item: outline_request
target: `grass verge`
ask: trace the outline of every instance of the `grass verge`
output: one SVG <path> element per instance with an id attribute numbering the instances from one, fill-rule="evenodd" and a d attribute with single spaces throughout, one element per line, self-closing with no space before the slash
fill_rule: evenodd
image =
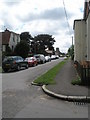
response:
<path id="1" fill-rule="evenodd" d="M 44 74 L 39 77 L 35 80 L 34 79 L 34 83 L 36 83 L 40 85 L 54 84 L 56 83 L 54 79 L 59 71 L 63 66 L 66 62 L 66 60 L 65 60 L 61 62 L 51 69 Z"/>

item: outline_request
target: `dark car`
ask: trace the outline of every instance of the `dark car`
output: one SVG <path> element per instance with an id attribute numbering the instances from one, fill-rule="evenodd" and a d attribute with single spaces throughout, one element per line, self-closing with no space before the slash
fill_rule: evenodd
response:
<path id="1" fill-rule="evenodd" d="M 9 56 L 5 58 L 2 63 L 2 67 L 5 72 L 6 72 L 13 69 L 16 70 L 20 70 L 22 66 L 23 67 L 28 68 L 28 62 L 23 59 L 22 57 L 18 56 Z"/>
<path id="2" fill-rule="evenodd" d="M 28 65 L 31 66 L 36 66 L 38 63 L 36 58 L 34 57 L 29 57 L 24 60 L 27 61 L 28 61 Z"/>

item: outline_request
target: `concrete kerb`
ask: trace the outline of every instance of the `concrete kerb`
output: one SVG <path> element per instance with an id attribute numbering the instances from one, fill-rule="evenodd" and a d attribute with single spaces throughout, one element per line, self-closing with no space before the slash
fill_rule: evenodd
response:
<path id="1" fill-rule="evenodd" d="M 33 82 L 31 82 L 31 85 L 41 86 L 43 91 L 47 94 L 53 97 L 64 100 L 72 102 L 85 102 L 90 103 L 90 97 L 88 96 L 71 96 L 59 94 L 55 93 L 51 91 L 46 88 L 47 85 L 38 84 Z"/>
<path id="2" fill-rule="evenodd" d="M 42 84 L 38 84 L 33 82 L 31 82 L 31 85 L 42 86 Z"/>
<path id="3" fill-rule="evenodd" d="M 86 102 L 90 103 L 90 97 L 84 96 L 71 96 L 59 94 L 53 93 L 55 92 L 49 91 L 46 87 L 46 85 L 43 85 L 42 88 L 44 92 L 51 96 L 61 99 L 68 101 L 77 102 Z"/>
<path id="4" fill-rule="evenodd" d="M 66 95 L 62 95 L 54 93 L 55 92 L 49 91 L 46 87 L 46 85 L 43 85 L 42 88 L 43 91 L 47 94 L 51 96 L 65 100 L 69 99 L 68 98 Z"/>

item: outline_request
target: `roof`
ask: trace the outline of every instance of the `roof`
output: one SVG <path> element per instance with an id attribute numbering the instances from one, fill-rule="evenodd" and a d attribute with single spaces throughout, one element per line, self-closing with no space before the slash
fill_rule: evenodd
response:
<path id="1" fill-rule="evenodd" d="M 10 34 L 11 34 L 8 30 L 4 32 L 2 32 L 2 44 L 8 44 L 9 42 Z"/>
<path id="2" fill-rule="evenodd" d="M 75 20 L 74 21 L 73 29 L 75 29 L 75 22 L 78 21 L 85 21 L 87 19 L 89 12 L 89 10 L 90 0 L 85 0 L 84 7 L 84 14 L 83 19 L 79 19 Z"/>
<path id="3" fill-rule="evenodd" d="M 51 50 L 47 50 L 46 51 L 48 54 L 52 54 L 54 52 Z"/>
<path id="4" fill-rule="evenodd" d="M 11 33 L 15 34 L 16 35 L 20 35 L 18 34 L 13 32 L 6 29 L 3 33 L 2 31 L 2 44 L 4 44 L 4 45 L 9 43 Z"/>
<path id="5" fill-rule="evenodd" d="M 78 19 L 74 20 L 73 30 L 74 28 L 75 30 L 75 22 L 78 21 L 85 21 L 85 19 Z"/>

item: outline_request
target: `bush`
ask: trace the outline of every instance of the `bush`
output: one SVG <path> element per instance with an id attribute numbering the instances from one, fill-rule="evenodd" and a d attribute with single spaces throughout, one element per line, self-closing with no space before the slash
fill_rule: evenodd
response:
<path id="1" fill-rule="evenodd" d="M 78 75 L 78 77 L 76 79 L 72 80 L 71 84 L 76 85 L 81 85 L 82 84 L 81 79 Z"/>

